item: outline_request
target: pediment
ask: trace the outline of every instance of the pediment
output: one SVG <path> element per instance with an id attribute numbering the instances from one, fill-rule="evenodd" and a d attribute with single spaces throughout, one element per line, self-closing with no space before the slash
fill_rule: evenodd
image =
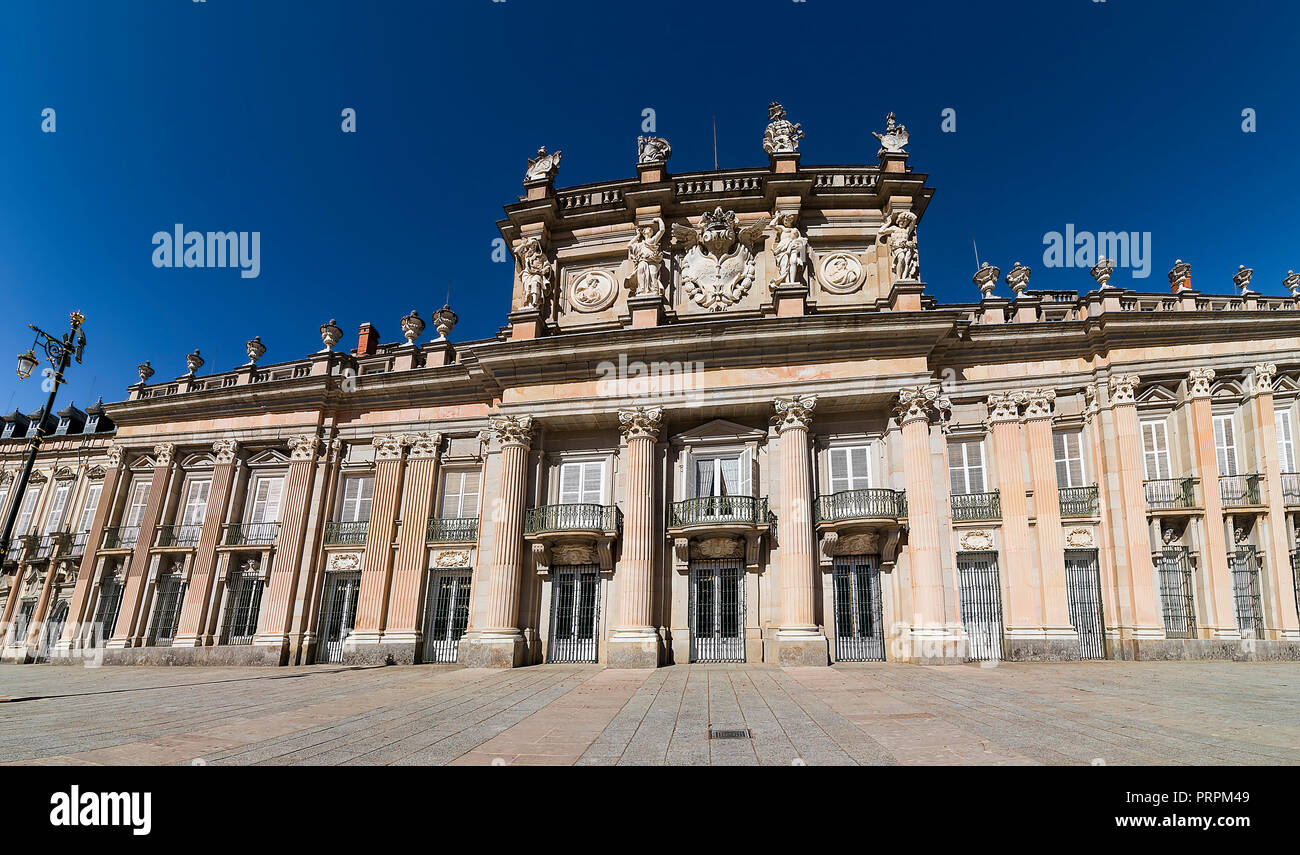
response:
<path id="1" fill-rule="evenodd" d="M 1223 380 L 1214 383 L 1211 389 L 1211 394 L 1213 399 L 1237 399 L 1243 397 L 1243 388 L 1240 382 L 1233 380 Z"/>
<path id="2" fill-rule="evenodd" d="M 182 467 L 185 469 L 210 468 L 215 466 L 215 457 L 210 453 L 204 453 L 200 452 L 189 455 L 182 462 Z"/>
<path id="3" fill-rule="evenodd" d="M 1272 385 L 1275 392 L 1294 393 L 1300 392 L 1300 384 L 1295 377 L 1285 374 L 1279 374 L 1274 380 Z"/>
<path id="4" fill-rule="evenodd" d="M 1160 384 L 1152 384 L 1140 390 L 1135 399 L 1139 404 L 1150 403 L 1163 403 L 1176 404 L 1178 399 L 1176 392 Z"/>
<path id="5" fill-rule="evenodd" d="M 678 442 L 687 443 L 718 441 L 735 441 L 760 439 L 766 437 L 766 431 L 738 424 L 725 419 L 714 419 L 689 430 L 675 435 L 674 440 Z"/>
<path id="6" fill-rule="evenodd" d="M 276 449 L 266 449 L 250 456 L 247 462 L 248 466 L 270 466 L 289 465 L 290 459 L 288 455 Z"/>
<path id="7" fill-rule="evenodd" d="M 142 471 L 154 468 L 156 462 L 151 454 L 142 454 L 132 461 L 129 468 L 134 471 Z"/>

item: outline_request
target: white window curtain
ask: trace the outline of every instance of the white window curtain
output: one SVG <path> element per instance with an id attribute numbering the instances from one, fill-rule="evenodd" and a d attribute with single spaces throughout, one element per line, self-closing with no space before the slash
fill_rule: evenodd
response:
<path id="1" fill-rule="evenodd" d="M 372 475 L 350 476 L 345 479 L 341 511 L 341 522 L 369 522 L 370 513 L 373 496 L 374 479 Z"/>
<path id="2" fill-rule="evenodd" d="M 1166 423 L 1162 420 L 1142 422 L 1141 429 L 1143 439 L 1145 476 L 1146 480 L 1164 480 L 1172 478 L 1168 445 Z"/>
<path id="3" fill-rule="evenodd" d="M 1238 465 L 1236 452 L 1234 423 L 1232 415 L 1214 416 L 1214 430 L 1219 472 L 1220 476 L 1234 476 L 1238 474 Z"/>
<path id="4" fill-rule="evenodd" d="M 71 483 L 63 483 L 56 486 L 51 505 L 46 518 L 44 533 L 52 533 L 58 531 L 62 523 L 67 504 L 72 488 Z"/>
<path id="5" fill-rule="evenodd" d="M 959 440 L 948 443 L 951 491 L 954 495 L 973 494 L 986 492 L 983 448 L 983 440 Z"/>
<path id="6" fill-rule="evenodd" d="M 444 476 L 439 517 L 446 519 L 471 518 L 477 517 L 479 510 L 479 487 L 480 471 L 476 469 L 448 470 Z"/>
<path id="7" fill-rule="evenodd" d="M 97 483 L 89 485 L 78 525 L 78 531 L 85 532 L 90 530 L 102 493 L 102 484 Z"/>
<path id="8" fill-rule="evenodd" d="M 1281 471 L 1285 473 L 1292 473 L 1296 472 L 1291 413 L 1287 410 L 1278 410 L 1275 414 L 1275 422 Z"/>
<path id="9" fill-rule="evenodd" d="M 696 458 L 695 497 L 732 496 L 753 496 L 753 458 L 751 450 L 747 449 L 737 455 L 725 455 L 712 457 Z"/>
<path id="10" fill-rule="evenodd" d="M 563 462 L 560 469 L 560 482 L 558 500 L 558 504 L 591 504 L 604 505 L 604 461 Z"/>
<path id="11" fill-rule="evenodd" d="M 830 477 L 830 493 L 871 488 L 870 445 L 829 449 Z"/>
<path id="12" fill-rule="evenodd" d="M 1054 449 L 1058 486 L 1070 488 L 1086 486 L 1081 445 L 1081 431 L 1062 431 L 1054 434 Z"/>

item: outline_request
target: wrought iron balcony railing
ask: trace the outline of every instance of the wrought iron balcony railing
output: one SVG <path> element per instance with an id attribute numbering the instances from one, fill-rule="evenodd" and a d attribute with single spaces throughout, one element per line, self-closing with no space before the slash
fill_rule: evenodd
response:
<path id="1" fill-rule="evenodd" d="M 669 527 L 675 528 L 712 523 L 742 523 L 756 526 L 768 524 L 768 499 L 744 496 L 717 496 L 690 499 L 673 503 L 670 508 Z"/>
<path id="2" fill-rule="evenodd" d="M 427 543 L 469 543 L 477 540 L 479 520 L 476 516 L 471 518 L 430 518 L 427 524 Z"/>
<path id="3" fill-rule="evenodd" d="M 952 520 L 956 521 L 1001 520 L 1000 496 L 998 491 L 980 493 L 957 494 L 951 495 Z"/>
<path id="4" fill-rule="evenodd" d="M 1285 504 L 1300 504 L 1300 473 L 1281 473 L 1281 483 L 1283 500 Z"/>
<path id="5" fill-rule="evenodd" d="M 1219 481 L 1221 501 L 1225 507 L 1244 507 L 1257 506 L 1262 504 L 1260 487 L 1261 477 L 1258 473 L 1230 476 L 1221 476 Z"/>
<path id="6" fill-rule="evenodd" d="M 333 521 L 327 523 L 325 533 L 325 545 L 362 545 L 366 543 L 369 521 L 362 521 L 345 522 Z"/>
<path id="7" fill-rule="evenodd" d="M 856 519 L 891 519 L 906 518 L 907 512 L 905 492 L 881 488 L 842 491 L 817 497 L 815 507 L 815 522 L 833 522 Z"/>
<path id="8" fill-rule="evenodd" d="M 264 522 L 262 523 L 238 523 L 226 525 L 223 540 L 224 544 L 230 546 L 241 546 L 270 545 L 275 543 L 279 535 L 280 522 Z"/>
<path id="9" fill-rule="evenodd" d="M 1094 485 L 1085 487 L 1068 487 L 1058 488 L 1061 517 L 1089 517 L 1096 516 L 1099 512 L 1099 500 L 1098 487 Z"/>
<path id="10" fill-rule="evenodd" d="M 89 532 L 83 531 L 71 535 L 68 550 L 69 557 L 78 557 L 84 555 L 89 536 Z"/>
<path id="11" fill-rule="evenodd" d="M 103 549 L 127 549 L 134 548 L 139 538 L 140 530 L 138 526 L 113 526 L 105 530 Z"/>
<path id="12" fill-rule="evenodd" d="M 621 530 L 622 522 L 622 513 L 615 505 L 606 506 L 584 503 L 574 503 L 543 506 L 527 510 L 525 518 L 525 534 L 532 534 L 556 531 L 612 531 Z"/>
<path id="13" fill-rule="evenodd" d="M 1144 493 L 1147 506 L 1153 510 L 1184 509 L 1195 507 L 1195 502 L 1193 480 L 1190 476 L 1177 479 L 1167 479 L 1149 480 L 1144 482 Z"/>
<path id="14" fill-rule="evenodd" d="M 157 547 L 197 547 L 203 528 L 199 525 L 164 525 L 158 527 L 157 537 L 155 542 Z"/>

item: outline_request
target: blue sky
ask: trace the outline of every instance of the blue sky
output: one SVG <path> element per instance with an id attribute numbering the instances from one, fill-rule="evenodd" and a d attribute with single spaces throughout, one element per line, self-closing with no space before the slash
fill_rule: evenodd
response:
<path id="1" fill-rule="evenodd" d="M 768 101 L 780 100 L 808 134 L 800 146 L 805 164 L 873 163 L 885 114 L 892 109 L 911 131 L 911 165 L 937 189 L 919 232 L 922 278 L 942 301 L 974 301 L 972 237 L 984 258 L 1007 270 L 1017 259 L 1034 268 L 1033 287 L 1088 289 L 1087 270 L 1043 268 L 1044 234 L 1065 229 L 1151 233 L 1151 276 L 1137 281 L 1117 270 L 1114 283 L 1147 291 L 1167 291 L 1165 274 L 1177 256 L 1190 261 L 1199 290 L 1228 294 L 1238 263 L 1254 267 L 1256 290 L 1279 295 L 1287 268 L 1300 268 L 1296 237 L 1300 115 L 1296 109 L 1299 4 L 1060 0 L 1029 2 L 675 2 L 642 4 L 564 0 L 312 2 L 281 0 L 6 0 L 0 10 L 0 352 L 4 365 L 30 344 L 27 322 L 60 332 L 74 307 L 87 314 L 88 361 L 74 370 L 60 403 L 120 400 L 146 358 L 164 380 L 184 373 L 184 354 L 200 347 L 209 373 L 244 363 L 243 341 L 260 334 L 269 364 L 319 349 L 318 325 L 337 317 L 350 347 L 360 322 L 375 322 L 387 341 L 400 338 L 398 318 L 414 307 L 427 319 L 449 289 L 461 321 L 453 340 L 489 337 L 505 322 L 512 271 L 490 253 L 503 206 L 517 198 L 526 158 L 541 144 L 564 151 L 559 186 L 632 176 L 643 108 L 655 108 L 659 134 L 671 140 L 675 173 L 711 168 L 713 116 L 722 167 L 764 166 L 761 139 Z M 156 269 L 151 236 L 179 222 L 192 229 L 261 231 L 261 274 L 249 280 L 232 269 Z M 38 385 L 0 366 L 0 408 L 32 411 L 44 400 Z M 357 110 L 357 134 L 342 134 L 340 111 Z M 56 109 L 57 132 L 40 132 L 45 107 Z M 956 133 L 939 129 L 944 108 L 956 110 Z M 1256 111 L 1256 132 L 1241 129 L 1246 108 Z"/>

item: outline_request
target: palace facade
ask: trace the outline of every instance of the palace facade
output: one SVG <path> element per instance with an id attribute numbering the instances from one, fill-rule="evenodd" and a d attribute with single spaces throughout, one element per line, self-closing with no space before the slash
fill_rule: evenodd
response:
<path id="1" fill-rule="evenodd" d="M 766 167 L 672 175 L 667 141 L 641 138 L 635 178 L 556 190 L 560 154 L 540 150 L 498 229 L 515 254 L 511 311 L 495 338 L 453 343 L 454 312 L 404 316 L 397 342 L 364 323 L 350 349 L 336 321 L 321 325 L 323 350 L 292 361 L 266 363 L 260 338 L 248 342 L 248 364 L 208 375 L 196 350 L 184 375 L 157 383 L 147 362 L 126 400 L 47 418 L 9 414 L 0 433 L 0 508 L 6 505 L 31 432 L 47 432 L 0 581 L 6 661 L 231 664 L 445 662 L 501 668 L 557 660 L 646 668 L 693 661 L 761 661 L 792 665 L 868 659 L 935 663 L 990 659 L 1169 658 L 1296 658 L 1300 653 L 1295 564 L 1300 475 L 1295 456 L 1300 368 L 1300 275 L 1288 278 L 1289 297 L 1260 296 L 1242 267 L 1234 297 L 1200 293 L 1180 260 L 1164 293 L 1140 293 L 1110 285 L 1113 264 L 1100 258 L 1081 292 L 1032 290 L 1029 267 L 979 269 L 977 302 L 940 305 L 922 283 L 917 228 L 934 192 L 909 164 L 906 129 L 889 117 L 875 164 L 805 167 L 797 149 L 803 133 L 774 103 L 764 141 Z"/>

